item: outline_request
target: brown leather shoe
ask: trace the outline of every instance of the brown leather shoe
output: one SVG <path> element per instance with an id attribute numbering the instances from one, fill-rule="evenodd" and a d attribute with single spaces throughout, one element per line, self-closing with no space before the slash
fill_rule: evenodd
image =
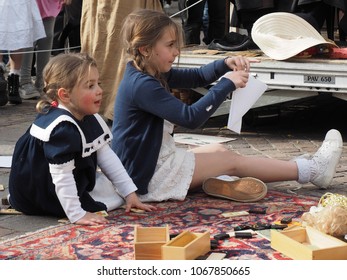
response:
<path id="1" fill-rule="evenodd" d="M 265 183 L 258 179 L 252 177 L 248 177 L 226 180 L 219 178 L 212 177 L 204 181 L 202 188 L 206 194 L 217 197 L 228 199 L 235 201 L 242 202 L 253 202 L 258 201 L 265 197 L 267 193 L 267 187 Z"/>

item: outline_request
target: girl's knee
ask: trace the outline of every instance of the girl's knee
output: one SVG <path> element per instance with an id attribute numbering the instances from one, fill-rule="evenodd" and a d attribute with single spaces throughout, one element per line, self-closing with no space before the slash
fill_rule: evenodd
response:
<path id="1" fill-rule="evenodd" d="M 191 149 L 191 151 L 198 154 L 199 153 L 221 153 L 229 151 L 227 147 L 225 145 L 217 143 L 213 144 L 210 144 L 198 147 Z"/>
<path id="2" fill-rule="evenodd" d="M 215 151 L 216 152 L 226 152 L 230 150 L 224 145 L 219 143 L 215 143 L 217 144 L 213 144 L 213 148 Z"/>

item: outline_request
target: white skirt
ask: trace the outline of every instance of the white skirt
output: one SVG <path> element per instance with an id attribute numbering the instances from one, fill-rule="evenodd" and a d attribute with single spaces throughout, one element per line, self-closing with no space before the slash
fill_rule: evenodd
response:
<path id="1" fill-rule="evenodd" d="M 170 200 L 184 200 L 187 194 L 192 178 L 195 166 L 195 158 L 194 153 L 182 148 L 177 148 L 172 135 L 173 125 L 167 122 L 164 125 L 163 139 L 158 161 L 154 174 L 148 186 L 148 193 L 144 195 L 138 195 L 140 200 L 143 202 L 156 202 Z M 103 202 L 107 207 L 107 211 L 113 210 L 120 207 L 125 204 L 125 200 L 118 194 L 111 182 L 102 172 L 96 172 L 96 183 L 94 189 L 89 193 L 94 200 Z"/>
<path id="2" fill-rule="evenodd" d="M 163 139 L 158 161 L 154 174 L 148 186 L 148 193 L 144 195 L 139 195 L 140 200 L 144 202 L 172 200 L 184 200 L 186 196 L 191 183 L 195 165 L 195 157 L 194 153 L 182 148 L 176 147 L 172 134 L 173 130 L 173 125 L 165 121 L 164 126 Z"/>
<path id="3" fill-rule="evenodd" d="M 35 41 L 46 36 L 40 13 L 37 5 L 36 0 L 0 0 L 0 51 L 11 50 L 18 50 L 22 48 L 32 47 Z"/>

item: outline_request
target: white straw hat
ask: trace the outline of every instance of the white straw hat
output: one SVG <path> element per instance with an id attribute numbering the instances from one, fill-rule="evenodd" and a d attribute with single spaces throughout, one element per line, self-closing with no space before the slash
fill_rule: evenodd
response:
<path id="1" fill-rule="evenodd" d="M 252 38 L 255 43 L 267 56 L 277 60 L 284 60 L 294 56 L 311 47 L 321 44 L 329 44 L 336 46 L 333 42 L 326 41 L 316 29 L 312 25 L 302 18 L 294 14 L 282 12 L 275 12 L 263 16 L 254 23 L 251 33 Z"/>

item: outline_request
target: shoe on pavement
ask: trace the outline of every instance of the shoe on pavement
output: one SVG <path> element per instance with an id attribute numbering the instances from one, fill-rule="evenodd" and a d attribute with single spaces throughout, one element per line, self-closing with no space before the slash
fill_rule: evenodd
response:
<path id="1" fill-rule="evenodd" d="M 22 99 L 36 99 L 40 97 L 41 96 L 39 92 L 34 85 L 30 82 L 28 83 L 24 83 L 26 84 L 21 85 L 20 90 L 20 95 Z"/>
<path id="2" fill-rule="evenodd" d="M 332 181 L 336 171 L 336 168 L 340 160 L 342 152 L 343 142 L 342 137 L 339 131 L 335 129 L 330 129 L 327 133 L 323 142 L 321 146 L 318 150 L 313 156 L 312 159 L 315 163 L 317 167 L 316 173 L 310 181 L 313 184 L 323 189 L 325 189 L 329 187 Z"/>
<path id="3" fill-rule="evenodd" d="M 258 201 L 265 197 L 267 193 L 267 187 L 265 183 L 255 178 L 251 177 L 237 178 L 239 177 L 231 177 L 227 178 L 224 174 L 223 176 L 209 178 L 203 182 L 202 188 L 205 193 L 212 196 L 228 199 L 239 202 L 253 202 Z"/>
<path id="4" fill-rule="evenodd" d="M 13 74 L 9 74 L 7 78 L 8 88 L 8 99 L 10 104 L 18 105 L 22 103 L 22 100 L 19 93 L 19 75 L 12 73 Z"/>

